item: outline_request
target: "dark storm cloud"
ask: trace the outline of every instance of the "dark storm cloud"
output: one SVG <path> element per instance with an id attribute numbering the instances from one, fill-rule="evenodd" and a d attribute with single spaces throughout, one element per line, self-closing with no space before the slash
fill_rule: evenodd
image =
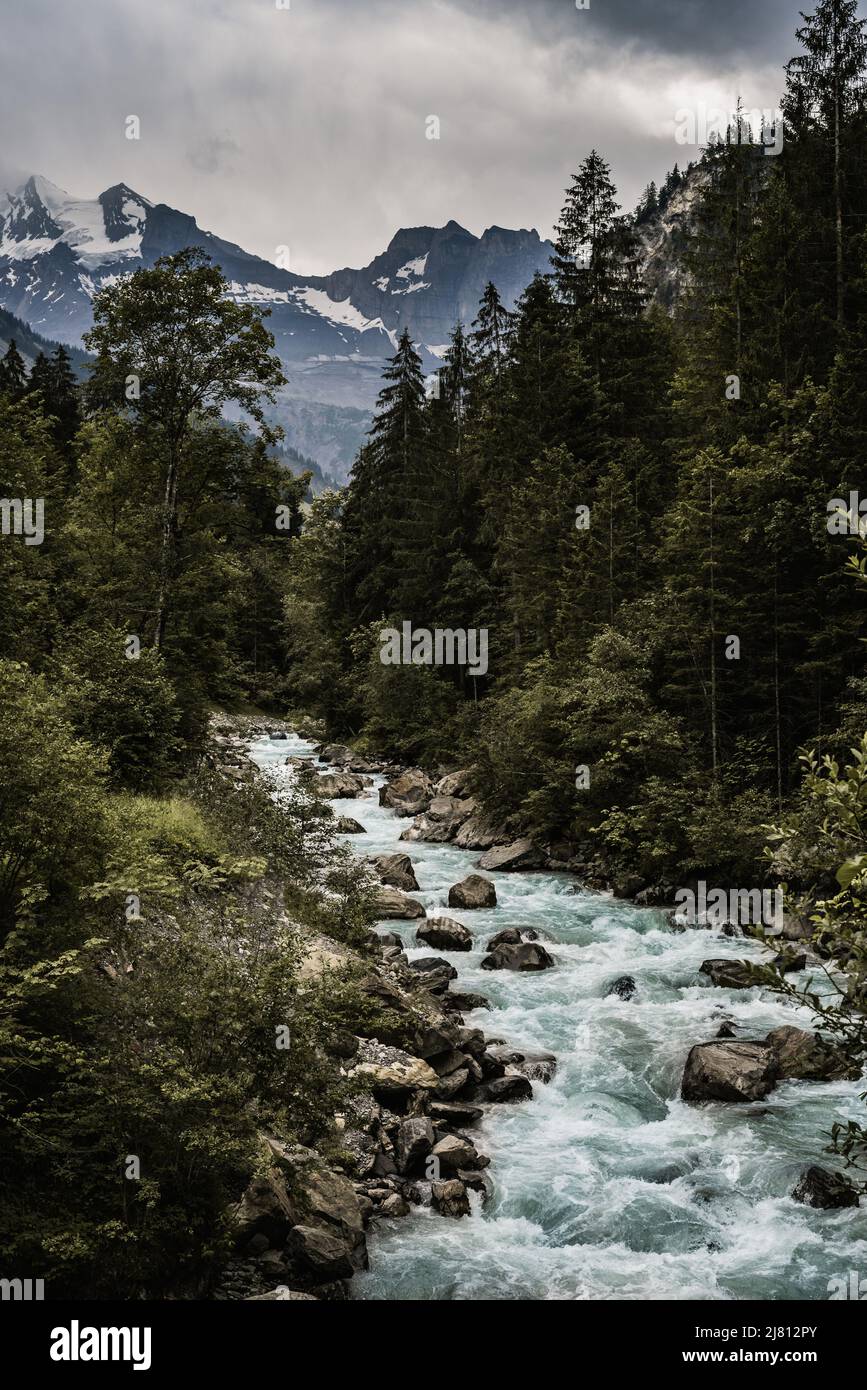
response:
<path id="1" fill-rule="evenodd" d="M 493 18 L 504 14 L 535 32 L 561 38 L 568 36 L 579 22 L 592 24 L 596 34 L 627 49 L 712 59 L 749 58 L 756 62 L 782 60 L 788 56 L 799 7 L 790 0 L 590 0 L 589 8 L 579 12 L 573 0 L 457 0 L 463 9 Z M 815 7 L 804 0 L 800 7 L 807 11 Z"/>
<path id="2" fill-rule="evenodd" d="M 312 273 L 369 262 L 401 225 L 441 224 L 453 217 L 477 233 L 492 224 L 552 230 L 570 174 L 593 145 L 610 160 L 625 207 L 633 206 L 644 184 L 697 152 L 675 144 L 675 113 L 684 106 L 732 106 L 739 94 L 748 108 L 772 106 L 780 96 L 783 62 L 795 49 L 796 4 L 785 0 L 591 0 L 587 11 L 568 0 L 295 0 L 281 10 L 273 0 L 94 0 L 72 7 L 49 0 L 0 0 L 0 127 L 3 133 L 2 173 L 13 183 L 34 170 L 85 198 L 121 180 L 148 197 L 189 211 L 208 229 L 271 259 L 286 244 L 296 269 Z M 132 113 L 141 119 L 141 140 L 125 139 L 125 120 Z M 441 140 L 425 139 L 429 114 L 441 120 Z"/>

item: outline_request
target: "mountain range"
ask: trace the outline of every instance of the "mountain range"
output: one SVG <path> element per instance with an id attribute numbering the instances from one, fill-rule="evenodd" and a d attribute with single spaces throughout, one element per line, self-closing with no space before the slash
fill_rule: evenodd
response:
<path id="1" fill-rule="evenodd" d="M 455 323 L 471 324 L 486 282 L 493 280 L 508 307 L 512 307 L 537 271 L 547 271 L 553 246 L 534 231 L 490 227 L 479 238 L 452 220 L 442 227 L 402 228 L 384 251 L 362 269 L 343 268 L 325 276 L 304 276 L 270 262 L 200 228 L 193 216 L 147 198 L 120 183 L 91 199 L 77 198 L 36 174 L 7 198 L 0 220 L 0 339 L 10 336 L 10 314 L 29 327 L 33 343 L 18 342 L 23 353 L 47 340 L 78 348 L 91 323 L 93 294 L 122 276 L 188 246 L 202 247 L 221 268 L 236 300 L 269 308 L 268 324 L 289 383 L 280 392 L 276 414 L 291 448 L 315 460 L 324 474 L 342 482 L 367 429 L 386 357 L 393 353 L 399 333 L 407 327 L 418 347 L 427 373 L 438 368 Z"/>

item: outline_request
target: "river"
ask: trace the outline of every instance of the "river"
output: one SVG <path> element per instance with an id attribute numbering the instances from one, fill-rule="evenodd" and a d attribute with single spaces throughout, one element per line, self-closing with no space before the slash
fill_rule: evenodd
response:
<path id="1" fill-rule="evenodd" d="M 415 945 L 416 922 L 382 923 L 402 937 L 408 956 L 441 954 L 459 970 L 453 988 L 483 992 L 493 1007 L 465 1015 L 467 1023 L 513 1045 L 549 1049 L 559 1058 L 555 1078 L 547 1085 L 534 1081 L 532 1102 L 489 1107 L 472 1139 L 491 1159 L 494 1192 L 483 1210 L 476 1198 L 473 1216 L 456 1221 L 416 1206 L 409 1217 L 376 1223 L 369 1235 L 371 1270 L 353 1279 L 353 1297 L 367 1300 L 829 1299 L 829 1281 L 867 1272 L 867 1207 L 823 1212 L 795 1203 L 789 1194 L 808 1163 L 835 1164 L 822 1150 L 832 1122 L 864 1117 L 864 1082 L 783 1082 L 762 1103 L 686 1106 L 679 1098 L 680 1078 L 691 1045 L 713 1039 L 724 1018 L 734 1022 L 738 1039 L 757 1039 L 783 1023 L 810 1027 L 810 1015 L 758 989 L 730 990 L 712 986 L 697 970 L 705 957 L 759 958 L 761 945 L 706 930 L 670 931 L 661 913 L 580 888 L 573 877 L 555 873 L 493 873 L 499 906 L 485 911 L 447 909 L 448 888 L 476 868 L 480 855 L 444 845 L 398 841 L 411 822 L 378 805 L 379 776 L 368 796 L 333 803 L 336 812 L 357 818 L 368 833 L 345 837 L 359 853 L 409 853 L 428 914 L 445 913 L 461 921 L 475 936 L 471 953 L 444 953 Z M 556 968 L 537 974 L 481 971 L 486 941 L 505 926 L 534 927 L 555 959 Z M 312 752 L 313 744 L 293 736 L 286 740 L 257 739 L 250 754 L 263 769 Z M 605 991 L 621 975 L 632 975 L 638 988 L 627 1002 Z"/>

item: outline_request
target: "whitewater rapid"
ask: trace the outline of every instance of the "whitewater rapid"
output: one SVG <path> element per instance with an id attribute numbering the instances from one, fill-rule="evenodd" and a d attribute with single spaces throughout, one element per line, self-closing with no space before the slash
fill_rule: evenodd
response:
<path id="1" fill-rule="evenodd" d="M 712 1040 L 724 1019 L 733 1021 L 738 1039 L 759 1039 L 781 1023 L 811 1027 L 811 1016 L 757 988 L 739 991 L 713 987 L 697 969 L 705 957 L 759 958 L 761 945 L 708 930 L 670 931 L 662 914 L 580 888 L 573 877 L 554 873 L 488 873 L 497 886 L 497 908 L 465 912 L 447 909 L 448 888 L 476 868 L 480 855 L 445 845 L 401 842 L 398 835 L 412 823 L 378 805 L 379 777 L 364 797 L 332 803 L 337 813 L 357 818 L 368 833 L 344 837 L 358 853 L 408 852 L 428 914 L 446 912 L 474 933 L 473 951 L 449 953 L 415 945 L 416 922 L 379 924 L 402 938 L 409 957 L 440 954 L 459 970 L 453 989 L 483 992 L 493 1007 L 465 1015 L 466 1023 L 513 1045 L 549 1049 L 559 1058 L 554 1080 L 534 1083 L 532 1102 L 490 1107 L 471 1135 L 490 1157 L 494 1191 L 485 1207 L 458 1221 L 415 1206 L 409 1217 L 375 1222 L 369 1236 L 371 1270 L 352 1280 L 353 1297 L 372 1300 L 829 1299 L 829 1282 L 854 1271 L 867 1276 L 867 1207 L 824 1212 L 796 1203 L 789 1194 L 807 1164 L 836 1165 L 823 1151 L 832 1122 L 864 1117 L 864 1082 L 783 1082 L 762 1103 L 686 1106 L 678 1097 L 684 1062 L 692 1044 Z M 556 960 L 555 968 L 537 975 L 480 970 L 489 936 L 508 926 L 535 928 Z M 290 739 L 258 739 L 249 750 L 260 767 L 280 768 L 288 756 L 311 756 L 313 744 L 290 735 Z M 605 991 L 622 974 L 634 977 L 637 988 L 629 1002 Z"/>

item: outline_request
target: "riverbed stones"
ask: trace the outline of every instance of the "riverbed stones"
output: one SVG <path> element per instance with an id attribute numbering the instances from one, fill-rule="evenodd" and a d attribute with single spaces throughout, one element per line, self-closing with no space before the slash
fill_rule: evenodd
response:
<path id="1" fill-rule="evenodd" d="M 434 1132 L 431 1120 L 423 1116 L 404 1119 L 400 1124 L 395 1148 L 396 1164 L 399 1172 L 405 1175 L 420 1168 L 434 1146 Z"/>
<path id="2" fill-rule="evenodd" d="M 478 1087 L 474 1095 L 474 1099 L 495 1103 L 516 1103 L 532 1099 L 532 1085 L 527 1077 L 517 1074 L 508 1074 L 485 1082 L 482 1086 Z"/>
<path id="3" fill-rule="evenodd" d="M 444 775 L 434 788 L 436 796 L 464 799 L 470 798 L 470 781 L 471 775 L 468 770 L 461 770 Z"/>
<path id="4" fill-rule="evenodd" d="M 399 839 L 406 841 L 420 841 L 434 843 L 447 843 L 453 840 L 461 826 L 477 810 L 475 801 L 452 798 L 434 797 L 431 802 L 428 810 L 415 818 L 411 827 L 401 833 Z"/>
<path id="5" fill-rule="evenodd" d="M 557 1063 L 556 1055 L 543 1049 L 514 1048 L 506 1045 L 488 1047 L 488 1057 L 492 1056 L 506 1067 L 518 1071 L 529 1079 L 540 1081 L 544 1084 L 548 1084 L 555 1074 Z"/>
<path id="6" fill-rule="evenodd" d="M 719 1040 L 694 1046 L 688 1055 L 683 1076 L 681 1093 L 684 1101 L 693 1104 L 711 1100 L 737 1102 L 748 1102 L 762 1099 L 774 1088 L 778 1073 L 778 1063 L 774 1050 L 764 1042 Z"/>
<path id="7" fill-rule="evenodd" d="M 455 835 L 453 843 L 460 848 L 470 850 L 490 850 L 495 846 L 502 845 L 507 841 L 508 837 L 502 826 L 496 826 L 480 811 L 472 813 L 461 825 Z"/>
<path id="8" fill-rule="evenodd" d="M 433 1157 L 439 1162 L 441 1169 L 451 1173 L 463 1168 L 473 1168 L 477 1165 L 478 1154 L 473 1144 L 465 1138 L 456 1134 L 449 1134 L 434 1145 L 433 1150 Z"/>
<path id="9" fill-rule="evenodd" d="M 490 880 L 479 874 L 471 874 L 449 889 L 448 905 L 453 908 L 468 910 L 492 908 L 498 904 L 495 886 Z"/>
<path id="10" fill-rule="evenodd" d="M 699 968 L 701 973 L 707 975 L 715 986 L 732 989 L 748 989 L 757 983 L 752 969 L 749 964 L 741 961 L 724 958 L 704 960 Z"/>
<path id="11" fill-rule="evenodd" d="M 428 919 L 416 929 L 417 940 L 438 950 L 466 952 L 472 950 L 473 940 L 472 935 L 468 929 L 456 920 L 443 916 Z"/>
<path id="12" fill-rule="evenodd" d="M 401 890 L 387 886 L 381 886 L 377 892 L 374 901 L 374 910 L 377 918 L 389 920 L 411 920 L 424 918 L 426 914 L 424 906 Z"/>
<path id="13" fill-rule="evenodd" d="M 347 816 L 340 816 L 337 821 L 336 829 L 337 833 L 348 834 L 362 834 L 367 833 L 366 828 L 355 819 Z"/>
<path id="14" fill-rule="evenodd" d="M 265 1248 L 281 1245 L 287 1237 L 291 1224 L 291 1208 L 283 1177 L 276 1169 L 252 1179 L 233 1212 L 237 1245 L 251 1249 L 251 1242 L 264 1238 Z"/>
<path id="15" fill-rule="evenodd" d="M 481 1118 L 484 1111 L 479 1107 L 469 1103 L 461 1102 L 432 1101 L 430 1105 L 430 1116 L 433 1121 L 459 1127 L 475 1125 Z"/>
<path id="16" fill-rule="evenodd" d="M 539 972 L 553 967 L 554 960 L 541 944 L 534 942 L 522 942 L 514 945 L 507 944 L 499 945 L 481 961 L 480 968 L 486 970 L 505 970 L 521 972 Z"/>
<path id="17" fill-rule="evenodd" d="M 401 1049 L 383 1044 L 371 1039 L 361 1039 L 359 1043 L 358 1061 L 351 1074 L 360 1074 L 368 1083 L 375 1094 L 400 1095 L 415 1090 L 435 1090 L 439 1080 L 434 1070 L 424 1060 L 410 1055 Z"/>
<path id="18" fill-rule="evenodd" d="M 627 975 L 623 975 L 615 980 L 607 987 L 605 992 L 606 996 L 614 995 L 625 1001 L 630 1001 L 636 991 L 636 983 L 633 977 Z"/>
<path id="19" fill-rule="evenodd" d="M 792 1026 L 783 1026 L 770 1032 L 764 1041 L 773 1049 L 776 1058 L 780 1080 L 827 1080 L 859 1076 L 860 1066 L 849 1064 L 815 1033 Z"/>
<path id="20" fill-rule="evenodd" d="M 400 853 L 383 853 L 369 856 L 367 862 L 374 867 L 382 884 L 407 892 L 418 891 L 419 887 L 410 857 Z"/>
<path id="21" fill-rule="evenodd" d="M 855 1207 L 859 1206 L 859 1196 L 854 1186 L 844 1175 L 833 1172 L 818 1165 L 813 1165 L 804 1170 L 792 1194 L 795 1200 L 810 1206 L 824 1210 Z"/>
<path id="22" fill-rule="evenodd" d="M 492 848 L 479 859 L 478 867 L 487 870 L 513 871 L 539 869 L 544 863 L 545 857 L 542 851 L 528 838 L 521 838 L 507 845 Z"/>
<path id="23" fill-rule="evenodd" d="M 372 779 L 361 775 L 342 771 L 331 773 L 323 773 L 318 776 L 314 784 L 316 790 L 327 799 L 353 799 L 358 797 L 367 785 L 371 785 Z"/>
<path id="24" fill-rule="evenodd" d="M 398 777 L 382 786 L 379 791 L 379 804 L 394 810 L 398 816 L 407 817 L 416 816 L 427 809 L 433 797 L 433 788 L 429 776 L 417 768 L 404 770 Z"/>
<path id="25" fill-rule="evenodd" d="M 450 981 L 457 978 L 458 973 L 455 967 L 440 957 L 419 957 L 409 962 L 409 969 L 420 976 L 425 989 L 436 995 L 444 994 L 448 989 Z"/>
<path id="26" fill-rule="evenodd" d="M 321 1226 L 296 1225 L 289 1233 L 286 1250 L 293 1272 L 318 1284 L 351 1277 L 355 1271 L 344 1241 Z"/>
<path id="27" fill-rule="evenodd" d="M 448 1011 L 460 1014 L 471 1012 L 476 1009 L 490 1010 L 492 1006 L 489 999 L 480 993 L 465 991 L 449 991 L 443 998 L 443 1005 Z"/>
<path id="28" fill-rule="evenodd" d="M 465 1186 L 460 1180 L 454 1178 L 446 1180 L 433 1182 L 431 1186 L 432 1206 L 443 1215 L 452 1218 L 459 1218 L 470 1214 L 470 1205 Z"/>

